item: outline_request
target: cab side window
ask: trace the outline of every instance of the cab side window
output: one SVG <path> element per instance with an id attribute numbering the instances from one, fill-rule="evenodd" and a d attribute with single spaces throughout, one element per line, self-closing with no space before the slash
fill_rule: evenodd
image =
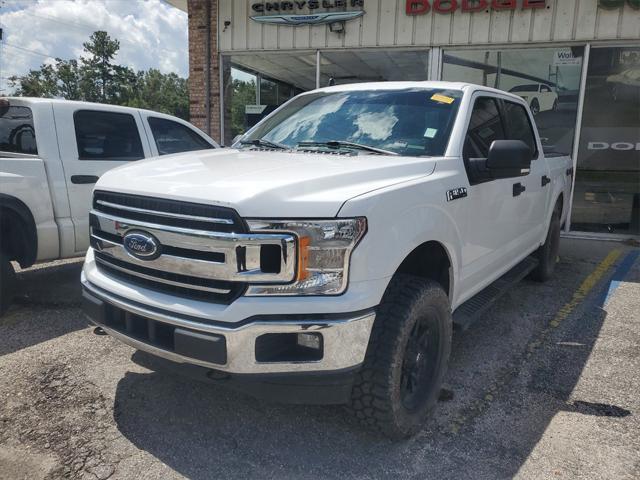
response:
<path id="1" fill-rule="evenodd" d="M 187 127 L 177 122 L 157 117 L 149 117 L 148 121 L 159 153 L 160 155 L 215 148 L 210 144 L 194 131 Z"/>
<path id="2" fill-rule="evenodd" d="M 538 151 L 532 124 L 531 123 L 526 108 L 522 105 L 514 102 L 504 101 L 505 120 L 508 127 L 508 139 L 513 140 L 522 140 L 530 148 L 533 160 L 538 157 Z"/>
<path id="3" fill-rule="evenodd" d="M 504 140 L 506 137 L 504 128 L 496 99 L 487 97 L 479 97 L 475 101 L 467 133 L 465 139 L 463 149 L 463 157 L 466 163 L 469 158 L 487 158 L 491 144 L 496 140 Z"/>
<path id="4" fill-rule="evenodd" d="M 84 160 L 129 161 L 138 160 L 144 158 L 144 153 L 137 125 L 133 116 L 128 114 L 104 111 L 81 110 L 74 112 L 74 122 L 79 159 Z"/>

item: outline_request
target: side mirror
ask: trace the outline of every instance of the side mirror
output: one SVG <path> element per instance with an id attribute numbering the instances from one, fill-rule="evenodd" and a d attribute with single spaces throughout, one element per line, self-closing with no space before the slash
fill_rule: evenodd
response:
<path id="1" fill-rule="evenodd" d="M 496 140 L 491 144 L 486 162 L 486 167 L 491 177 L 495 179 L 504 178 L 518 177 L 527 175 L 530 171 L 532 156 L 531 150 L 527 144 L 520 140 Z"/>

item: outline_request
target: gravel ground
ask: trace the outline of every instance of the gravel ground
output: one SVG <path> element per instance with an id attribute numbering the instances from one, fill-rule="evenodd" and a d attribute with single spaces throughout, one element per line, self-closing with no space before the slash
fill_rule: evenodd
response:
<path id="1" fill-rule="evenodd" d="M 617 243 L 564 240 L 556 277 L 544 285 L 524 280 L 467 331 L 455 334 L 450 371 L 445 385 L 449 393 L 423 431 L 410 441 L 395 443 L 361 429 L 341 408 L 275 405 L 217 386 L 197 382 L 167 370 L 164 364 L 109 337 L 97 335 L 80 312 L 79 261 L 56 262 L 20 272 L 23 295 L 0 323 L 0 479 L 68 478 L 97 479 L 118 478 L 400 478 L 640 478 L 640 259 L 631 264 L 634 248 Z"/>

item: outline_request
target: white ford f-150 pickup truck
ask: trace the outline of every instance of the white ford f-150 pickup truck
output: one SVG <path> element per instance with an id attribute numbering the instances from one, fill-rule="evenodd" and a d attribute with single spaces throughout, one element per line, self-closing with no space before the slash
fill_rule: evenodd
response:
<path id="1" fill-rule="evenodd" d="M 552 274 L 557 256 L 560 230 L 566 214 L 570 190 L 571 161 L 568 157 L 545 158 L 528 104 L 516 95 L 470 84 L 438 82 L 400 82 L 336 86 L 305 93 L 289 101 L 245 134 L 231 149 L 189 153 L 145 161 L 110 171 L 96 184 L 90 217 L 91 243 L 81 278 L 86 315 L 111 335 L 136 348 L 173 361 L 167 364 L 260 395 L 291 402 L 347 403 L 363 422 L 395 438 L 415 434 L 436 402 L 448 362 L 454 325 L 464 328 L 493 302 L 505 287 L 527 275 L 543 281 Z"/>
<path id="2" fill-rule="evenodd" d="M 171 153 L 218 147 L 213 140 L 187 122 L 172 116 L 147 110 L 93 103 L 37 98 L 0 98 L 0 316 L 8 307 L 15 287 L 14 272 L 10 261 L 17 261 L 24 268 L 38 261 L 72 257 L 83 254 L 89 246 L 88 210 L 91 204 L 93 186 L 100 176 L 109 169 L 140 159 Z"/>

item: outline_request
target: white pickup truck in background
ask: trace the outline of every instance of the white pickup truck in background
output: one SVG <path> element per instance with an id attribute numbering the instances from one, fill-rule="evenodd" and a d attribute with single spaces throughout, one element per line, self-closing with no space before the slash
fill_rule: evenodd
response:
<path id="1" fill-rule="evenodd" d="M 571 185 L 571 160 L 567 157 L 545 157 L 528 103 L 514 94 L 469 84 L 441 82 L 391 82 L 336 86 L 305 93 L 286 103 L 248 132 L 231 149 L 181 154 L 118 168 L 104 175 L 95 187 L 91 215 L 91 243 L 81 277 L 85 312 L 98 326 L 129 345 L 183 365 L 185 369 L 257 394 L 290 402 L 347 403 L 362 422 L 396 438 L 417 432 L 436 402 L 448 363 L 453 325 L 463 328 L 485 311 L 506 288 L 527 275 L 546 281 L 556 266 L 561 225 L 566 219 Z"/>
<path id="2" fill-rule="evenodd" d="M 83 102 L 20 97 L 16 98 L 0 98 L 0 315 L 5 311 L 10 302 L 14 285 L 14 272 L 10 261 L 16 261 L 24 268 L 38 261 L 72 257 L 83 254 L 89 246 L 88 213 L 91 205 L 93 187 L 100 176 L 110 169 L 143 158 L 179 152 L 216 148 L 217 144 L 209 137 L 186 121 L 168 115 L 146 110 Z"/>

